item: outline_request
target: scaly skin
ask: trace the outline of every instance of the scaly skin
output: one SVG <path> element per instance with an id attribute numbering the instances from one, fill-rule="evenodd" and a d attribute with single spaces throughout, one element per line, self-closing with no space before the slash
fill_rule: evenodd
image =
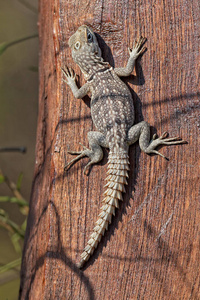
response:
<path id="1" fill-rule="evenodd" d="M 127 86 L 120 78 L 120 76 L 128 76 L 132 73 L 137 57 L 145 51 L 144 44 L 146 39 L 142 37 L 134 45 L 133 49 L 129 49 L 130 56 L 126 67 L 113 69 L 108 63 L 103 60 L 99 46 L 95 35 L 91 28 L 83 24 L 70 38 L 69 45 L 72 51 L 72 56 L 74 60 L 79 66 L 87 82 L 79 89 L 75 83 L 76 74 L 70 69 L 66 68 L 62 70 L 66 78 L 65 82 L 69 85 L 73 93 L 76 98 L 81 98 L 91 92 L 91 113 L 92 119 L 98 131 L 88 132 L 89 147 L 79 152 L 72 151 L 68 153 L 79 155 L 65 166 L 65 170 L 69 168 L 72 164 L 81 158 L 86 156 L 91 159 L 84 169 L 85 174 L 91 165 L 98 162 L 103 158 L 102 147 L 109 148 L 108 173 L 105 195 L 101 212 L 88 242 L 82 254 L 78 266 L 80 269 L 93 253 L 108 226 L 115 212 L 115 207 L 118 207 L 118 201 L 122 199 L 122 193 L 126 191 L 124 186 L 127 182 L 129 166 L 128 153 L 129 146 L 139 140 L 139 144 L 142 151 L 146 153 L 155 153 L 165 158 L 166 157 L 155 149 L 158 145 L 173 145 L 187 143 L 178 137 L 170 138 L 166 138 L 167 133 L 165 133 L 158 138 L 154 135 L 150 143 L 150 127 L 148 123 L 144 121 L 134 125 L 134 108 L 131 94 Z"/>

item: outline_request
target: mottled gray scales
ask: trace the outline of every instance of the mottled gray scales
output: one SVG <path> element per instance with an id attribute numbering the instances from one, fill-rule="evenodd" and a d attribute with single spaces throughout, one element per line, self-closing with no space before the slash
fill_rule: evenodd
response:
<path id="1" fill-rule="evenodd" d="M 112 68 L 108 68 L 103 72 L 99 72 L 95 74 L 90 82 L 92 89 L 96 91 L 92 94 L 91 101 L 91 115 L 94 123 L 97 129 L 105 135 L 108 141 L 110 150 L 115 145 L 119 148 L 123 149 L 124 143 L 127 139 L 127 135 L 129 128 L 133 125 L 134 119 L 134 109 L 131 94 L 128 88 L 115 74 Z M 123 96 L 121 95 L 123 90 Z"/>
<path id="2" fill-rule="evenodd" d="M 76 84 L 76 75 L 71 68 L 67 68 L 62 69 L 65 77 L 64 81 L 69 85 L 75 98 L 81 98 L 90 93 L 91 95 L 91 113 L 92 119 L 97 130 L 88 133 L 89 148 L 84 147 L 83 151 L 70 151 L 69 154 L 76 154 L 78 155 L 65 166 L 65 170 L 78 160 L 86 156 L 90 159 L 84 170 L 85 174 L 91 165 L 100 161 L 103 157 L 102 147 L 109 148 L 108 169 L 108 175 L 106 179 L 106 190 L 104 194 L 103 203 L 100 214 L 93 231 L 83 252 L 78 266 L 81 268 L 93 253 L 109 225 L 115 212 L 115 208 L 119 208 L 119 201 L 123 200 L 122 193 L 124 193 L 127 182 L 129 167 L 129 163 L 128 152 L 129 146 L 139 140 L 139 144 L 142 151 L 146 153 L 155 153 L 165 158 L 166 157 L 155 149 L 159 145 L 168 145 L 186 143 L 178 137 L 171 138 L 167 138 L 167 133 L 162 134 L 159 138 L 155 134 L 150 142 L 150 128 L 148 123 L 144 121 L 134 125 L 134 111 L 133 102 L 130 91 L 123 81 L 121 81 L 120 76 L 128 76 L 132 73 L 137 57 L 145 51 L 144 44 L 147 40 L 141 37 L 128 52 L 130 56 L 126 67 L 112 69 L 107 62 L 105 62 L 101 56 L 101 51 L 94 33 L 88 26 L 83 25 L 69 38 L 69 45 L 72 51 L 72 56 L 74 60 L 79 66 L 87 82 L 79 89 Z"/>

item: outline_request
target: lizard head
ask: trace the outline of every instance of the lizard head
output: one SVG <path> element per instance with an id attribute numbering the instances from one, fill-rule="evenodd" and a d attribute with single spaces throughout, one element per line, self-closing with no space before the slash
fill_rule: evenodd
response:
<path id="1" fill-rule="evenodd" d="M 83 64 L 88 64 L 90 60 L 91 59 L 96 56 L 101 58 L 101 50 L 98 44 L 97 39 L 92 29 L 86 25 L 81 25 L 77 30 L 70 38 L 68 43 L 72 51 L 72 56 L 75 62 L 80 66 L 83 71 L 85 69 Z"/>
<path id="2" fill-rule="evenodd" d="M 101 50 L 98 44 L 97 39 L 92 29 L 86 25 L 81 25 L 77 30 L 70 38 L 69 41 L 69 45 L 72 50 L 72 53 L 75 57 L 77 53 L 80 53 L 84 51 L 88 53 L 93 53 L 101 57 Z"/>

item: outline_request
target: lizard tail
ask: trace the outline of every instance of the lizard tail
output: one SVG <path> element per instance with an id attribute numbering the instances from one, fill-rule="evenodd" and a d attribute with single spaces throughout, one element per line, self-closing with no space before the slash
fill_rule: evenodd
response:
<path id="1" fill-rule="evenodd" d="M 112 215 L 115 215 L 115 208 L 119 208 L 119 200 L 123 200 L 122 193 L 125 192 L 125 185 L 128 184 L 127 182 L 129 166 L 129 160 L 127 152 L 121 153 L 113 153 L 109 153 L 108 166 L 108 176 L 106 179 L 107 183 L 106 186 L 107 188 L 104 194 L 103 205 L 97 221 L 95 226 L 87 244 L 82 254 L 81 255 L 81 259 L 78 265 L 79 268 L 82 268 L 85 262 L 90 258 L 105 232 L 108 228 L 108 226 L 111 222 L 112 218 Z"/>

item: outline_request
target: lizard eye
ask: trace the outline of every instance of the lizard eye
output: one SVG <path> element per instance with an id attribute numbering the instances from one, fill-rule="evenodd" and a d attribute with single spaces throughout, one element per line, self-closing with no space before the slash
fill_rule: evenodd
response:
<path id="1" fill-rule="evenodd" d="M 89 43 L 93 42 L 93 37 L 91 33 L 89 33 L 88 32 L 87 37 Z"/>
<path id="2" fill-rule="evenodd" d="M 77 42 L 76 43 L 74 47 L 77 51 L 80 47 L 80 42 L 79 41 Z"/>

